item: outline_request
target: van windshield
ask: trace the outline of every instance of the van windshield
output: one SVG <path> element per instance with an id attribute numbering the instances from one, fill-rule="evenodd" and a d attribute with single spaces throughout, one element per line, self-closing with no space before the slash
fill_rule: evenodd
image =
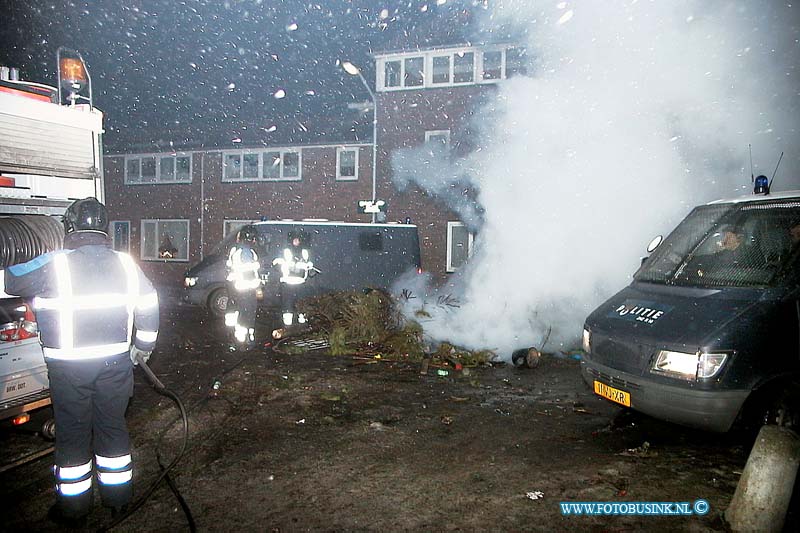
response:
<path id="1" fill-rule="evenodd" d="M 696 208 L 668 237 L 644 264 L 633 278 L 637 281 L 699 287 L 746 287 L 769 286 L 796 265 L 800 243 L 800 202 L 760 202 L 756 203 L 710 205 Z"/>

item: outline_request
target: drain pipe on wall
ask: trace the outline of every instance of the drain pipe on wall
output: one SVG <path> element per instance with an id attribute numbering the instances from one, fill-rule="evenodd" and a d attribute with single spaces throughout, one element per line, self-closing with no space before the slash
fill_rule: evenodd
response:
<path id="1" fill-rule="evenodd" d="M 201 152 L 201 165 L 200 188 L 200 247 L 200 260 L 204 260 L 204 220 L 205 208 L 204 187 L 205 171 L 204 173 L 205 159 L 205 152 Z"/>

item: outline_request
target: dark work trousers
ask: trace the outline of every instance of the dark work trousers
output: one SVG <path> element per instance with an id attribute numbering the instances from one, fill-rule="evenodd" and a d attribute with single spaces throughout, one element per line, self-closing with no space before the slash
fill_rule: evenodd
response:
<path id="1" fill-rule="evenodd" d="M 233 282 L 228 281 L 226 284 L 226 289 L 228 297 L 226 308 L 226 313 L 234 312 L 238 310 L 238 304 L 237 300 L 238 292 L 235 288 Z"/>
<path id="2" fill-rule="evenodd" d="M 97 472 L 100 496 L 105 506 L 119 508 L 130 502 L 132 495 L 130 441 L 124 414 L 134 390 L 133 366 L 128 353 L 116 356 L 78 361 L 47 360 L 51 394 L 56 426 L 55 466 L 57 503 L 65 515 L 78 517 L 87 514 L 91 509 L 93 498 L 92 483 L 92 462 Z"/>
<path id="3" fill-rule="evenodd" d="M 239 312 L 238 322 L 240 326 L 250 329 L 255 327 L 257 308 L 258 305 L 256 291 L 254 290 L 247 290 L 249 291 L 237 292 L 235 297 L 237 304 L 237 308 Z"/>
<path id="4" fill-rule="evenodd" d="M 251 330 L 255 329 L 256 316 L 258 307 L 257 294 L 256 290 L 239 291 L 234 288 L 234 283 L 227 283 L 228 301 L 226 309 L 226 314 L 234 312 L 238 312 L 236 323 L 239 327 Z M 232 330 L 235 339 L 236 325 Z M 246 342 L 253 342 L 251 340 Z"/>
<path id="5" fill-rule="evenodd" d="M 281 283 L 281 313 L 291 313 L 295 316 L 297 312 L 296 307 L 297 302 L 305 297 L 305 283 L 293 285 L 285 283 Z"/>

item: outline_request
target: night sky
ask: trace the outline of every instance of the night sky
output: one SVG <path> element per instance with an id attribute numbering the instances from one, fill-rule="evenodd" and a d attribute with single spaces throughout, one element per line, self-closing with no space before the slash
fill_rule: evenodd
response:
<path id="1" fill-rule="evenodd" d="M 4 0 L 2 10 L 6 21 L 0 28 L 0 65 L 20 67 L 22 79 L 55 85 L 55 51 L 60 45 L 79 50 L 87 62 L 93 81 L 95 105 L 106 113 L 106 153 L 186 148 L 300 144 L 371 140 L 371 114 L 348 109 L 347 103 L 368 101 L 369 96 L 357 78 L 344 73 L 336 61 L 346 59 L 360 66 L 370 85 L 374 79 L 373 52 L 469 42 L 476 14 L 485 10 L 484 0 L 377 1 L 373 0 L 263 0 L 137 1 L 123 0 L 23 2 Z"/>

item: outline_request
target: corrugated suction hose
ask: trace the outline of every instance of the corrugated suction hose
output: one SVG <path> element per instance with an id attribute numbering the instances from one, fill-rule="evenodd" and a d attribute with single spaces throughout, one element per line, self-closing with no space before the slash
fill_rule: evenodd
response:
<path id="1" fill-rule="evenodd" d="M 0 268 L 5 268 L 9 266 L 29 261 L 41 254 L 63 248 L 64 230 L 62 224 L 55 217 L 43 215 L 16 215 L 0 217 Z"/>

